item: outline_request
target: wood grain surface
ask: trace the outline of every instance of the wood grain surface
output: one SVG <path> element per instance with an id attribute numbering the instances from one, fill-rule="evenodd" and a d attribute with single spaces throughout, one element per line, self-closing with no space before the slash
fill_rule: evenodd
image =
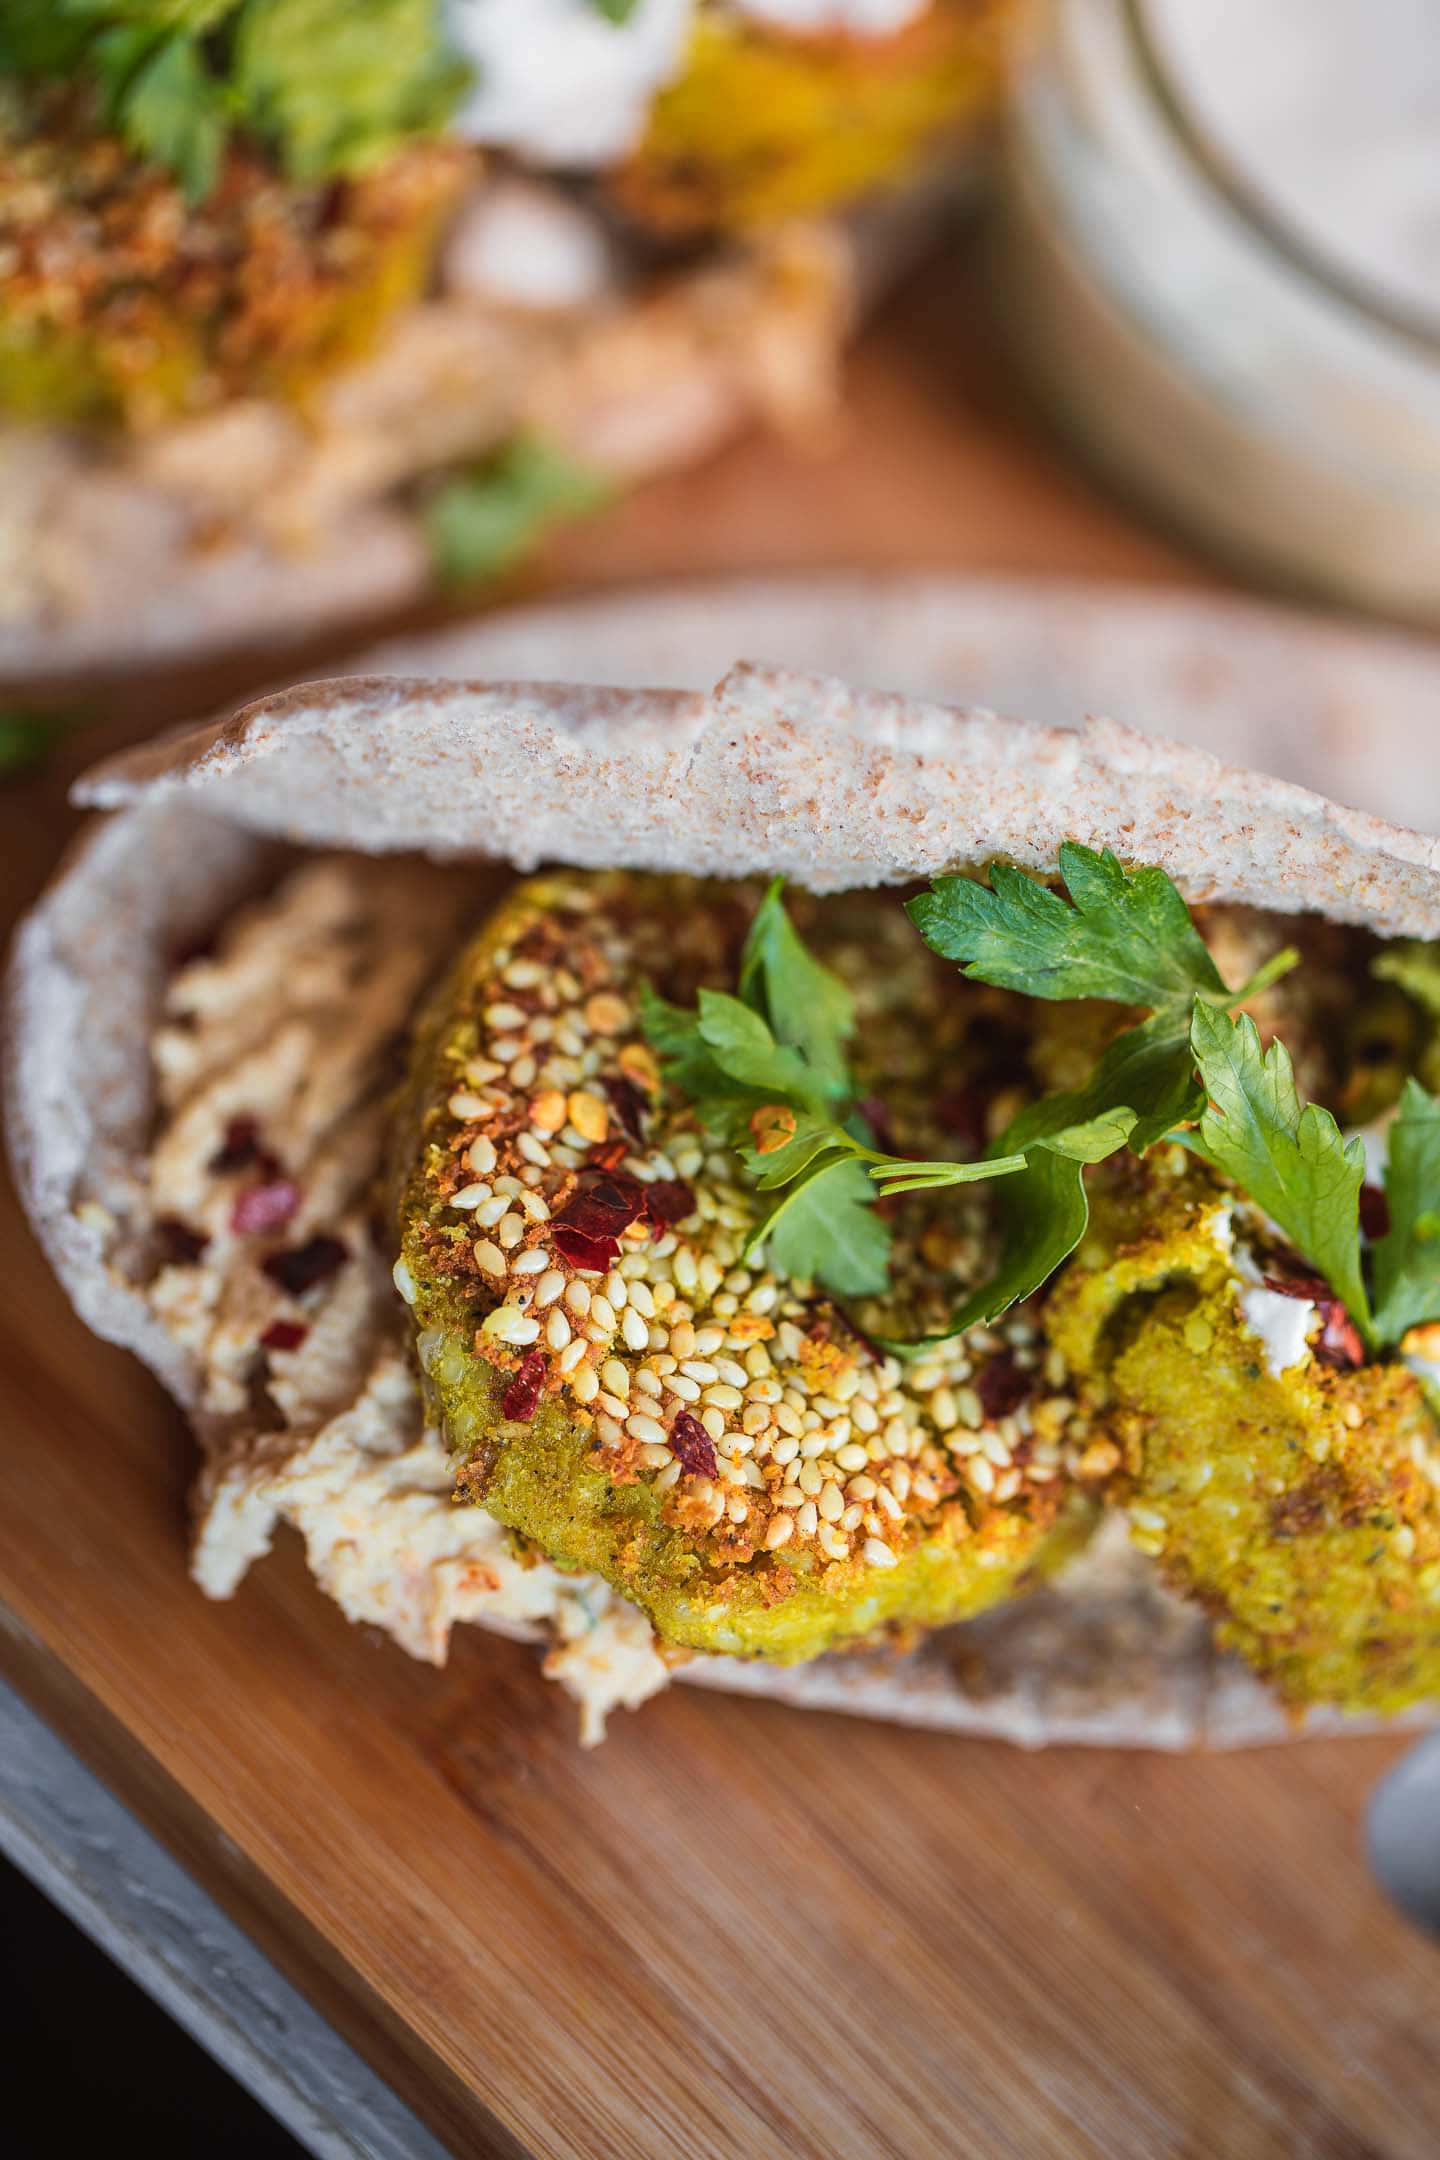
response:
<path id="1" fill-rule="evenodd" d="M 1076 1751 L 1039 1756 L 681 1691 L 615 1723 L 602 1751 L 577 1750 L 572 1711 L 523 1648 L 463 1632 L 447 1670 L 431 1672 L 345 1620 L 310 1585 L 293 1538 L 224 1607 L 207 1604 L 184 1573 L 188 1444 L 178 1417 L 131 1361 L 88 1338 L 43 1266 L 11 1202 L 0 1225 L 8 1294 L 0 1311 L 6 1475 L 0 1517 L 0 1663 L 460 2154 L 695 2160 L 756 2156 L 1112 2160 L 1431 2156 L 1440 2150 L 1439 1951 L 1390 1912 L 1358 1848 L 1363 1802 L 1400 1741 L 1317 1742 L 1261 1755 L 1179 1760 Z M 635 502 L 556 566 L 575 584 L 691 570 L 811 563 L 973 565 L 1175 581 L 1200 574 L 1093 492 L 1031 423 L 980 334 L 973 288 L 958 271 L 918 282 L 877 327 L 856 361 L 853 428 L 825 462 L 756 442 Z M 246 686 L 237 668 L 129 685 L 48 773 L 4 791 L 0 886 L 8 919 L 34 894 L 70 828 L 65 779 L 100 749 Z"/>

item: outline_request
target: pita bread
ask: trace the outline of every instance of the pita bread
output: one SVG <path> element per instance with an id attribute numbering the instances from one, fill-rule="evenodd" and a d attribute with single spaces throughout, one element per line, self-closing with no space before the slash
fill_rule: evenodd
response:
<path id="1" fill-rule="evenodd" d="M 80 784 L 78 798 L 116 813 L 90 830 L 18 936 L 11 982 L 10 1139 L 26 1208 L 78 1309 L 96 1331 L 137 1351 L 183 1403 L 194 1406 L 196 1379 L 127 1276 L 127 1257 L 145 1228 L 143 1162 L 151 1118 L 148 1038 L 173 952 L 269 878 L 297 844 L 506 860 L 522 868 L 541 860 L 716 872 L 782 871 L 820 890 L 883 883 L 1003 855 L 1045 869 L 1068 834 L 1164 865 L 1188 894 L 1326 914 L 1384 932 L 1440 936 L 1440 843 L 1180 746 L 1095 720 L 1074 733 L 847 688 L 833 681 L 742 664 L 710 694 L 364 679 L 310 685 L 261 700 L 236 715 L 107 762 Z M 1248 1744 L 1302 1729 L 1250 1674 L 1214 1652 L 1203 1619 L 1168 1596 L 1140 1556 L 1102 1539 L 1048 1590 L 934 1638 L 913 1654 L 865 1653 L 788 1671 L 699 1658 L 682 1677 L 783 1701 L 1040 1744 L 1058 1741 L 1167 1747 Z M 1304 1730 L 1354 1730 L 1366 1721 L 1317 1712 Z"/>

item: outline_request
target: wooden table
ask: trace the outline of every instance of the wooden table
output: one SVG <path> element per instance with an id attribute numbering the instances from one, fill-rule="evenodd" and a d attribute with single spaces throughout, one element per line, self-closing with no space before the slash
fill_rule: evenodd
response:
<path id="1" fill-rule="evenodd" d="M 0 1665 L 458 2153 L 696 2160 L 786 2154 L 829 2160 L 961 2155 L 1153 2160 L 1151 2156 L 1430 2156 L 1440 2149 L 1439 1948 L 1405 1927 L 1372 1884 L 1357 1843 L 1365 1795 L 1403 1743 L 1362 1739 L 1207 1760 L 1064 1751 L 1040 1757 L 679 1690 L 615 1726 L 602 1751 L 576 1749 L 571 1707 L 539 1678 L 531 1651 L 472 1635 L 437 1674 L 347 1624 L 309 1584 L 294 1540 L 256 1570 L 233 1606 L 208 1605 L 184 1574 L 184 1508 L 191 1453 L 180 1420 L 135 1364 L 85 1334 L 9 1206 L 0 1226 L 10 1292 L 0 1323 L 8 1465 L 0 1524 Z M 1196 570 L 1095 494 L 1033 426 L 976 329 L 974 293 L 960 277 L 912 289 L 867 340 L 855 369 L 854 429 L 827 464 L 750 442 L 707 470 L 660 487 L 567 551 L 563 572 L 577 583 L 707 567 L 915 562 L 1193 581 Z M 9 917 L 34 893 L 71 824 L 64 781 L 99 748 L 244 684 L 240 670 L 213 671 L 117 694 L 108 720 L 45 775 L 4 791 L 0 880 Z"/>

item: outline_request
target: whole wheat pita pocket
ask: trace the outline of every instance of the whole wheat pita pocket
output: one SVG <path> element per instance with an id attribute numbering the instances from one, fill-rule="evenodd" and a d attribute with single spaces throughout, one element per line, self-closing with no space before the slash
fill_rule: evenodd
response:
<path id="1" fill-rule="evenodd" d="M 1186 748 L 1096 720 L 1073 733 L 856 690 L 831 681 L 742 664 L 708 695 L 366 679 L 308 685 L 103 765 L 79 787 L 80 799 L 115 813 L 84 837 L 17 939 L 11 986 L 9 1102 L 12 1147 L 26 1207 L 79 1312 L 99 1334 L 136 1350 L 194 1414 L 200 1377 L 146 1298 L 147 1179 L 155 1091 L 148 1044 L 175 953 L 309 849 L 529 864 L 539 861 L 722 874 L 780 871 L 819 891 L 897 881 L 1002 856 L 1047 870 L 1063 837 L 1103 843 L 1166 869 L 1187 895 L 1321 914 L 1390 934 L 1440 935 L 1440 844 Z M 1095 1547 L 1051 1588 L 938 1637 L 910 1656 L 874 1652 L 789 1671 L 697 1658 L 682 1676 L 787 1701 L 1023 1740 L 1178 1746 L 1278 1739 L 1299 1728 L 1254 1678 L 1213 1651 L 1203 1618 L 1172 1600 L 1136 1554 Z M 200 1569 L 223 1592 L 284 1519 L 302 1521 L 296 1466 L 334 1459 L 350 1404 L 327 1403 L 321 1414 L 260 1436 L 197 1418 L 210 1457 L 201 1490 Z M 518 1622 L 457 1589 L 450 1552 L 402 1614 L 383 1579 L 337 1591 L 353 1616 L 379 1619 L 420 1655 L 441 1655 L 452 1618 L 541 1632 L 557 1623 L 551 1611 Z M 377 1300 L 357 1322 L 355 1388 L 386 1386 L 403 1326 L 395 1311 Z M 631 1674 L 608 1699 L 636 1699 L 656 1676 Z M 1352 1727 L 1360 1721 L 1315 1713 L 1305 1729 Z M 216 1558 L 220 1522 L 239 1527 L 238 1540 Z"/>

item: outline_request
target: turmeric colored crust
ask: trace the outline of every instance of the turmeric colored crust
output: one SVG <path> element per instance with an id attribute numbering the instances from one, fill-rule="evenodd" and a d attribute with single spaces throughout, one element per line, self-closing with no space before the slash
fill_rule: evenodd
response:
<path id="1" fill-rule="evenodd" d="M 455 144 L 416 144 L 364 177 L 308 188 L 282 180 L 252 151 L 233 147 L 210 198 L 189 206 L 171 176 L 136 159 L 116 137 L 94 130 L 80 97 L 35 94 L 0 108 L 0 419 L 140 429 L 244 395 L 280 395 L 299 402 L 328 372 L 371 347 L 389 317 L 425 291 L 446 217 L 477 168 L 476 155 Z"/>
<path id="2" fill-rule="evenodd" d="M 754 892 L 681 879 L 565 874 L 522 885 L 469 948 L 419 1033 L 407 1102 L 398 1122 L 402 1293 L 412 1302 L 423 1385 L 456 1455 L 458 1497 L 484 1506 L 563 1567 L 597 1572 L 648 1612 L 663 1639 L 679 1646 L 796 1661 L 892 1625 L 939 1626 L 1017 1592 L 1087 1536 L 1094 1508 L 1063 1473 L 1060 1424 L 1075 1406 L 1063 1396 L 1049 1419 L 982 1418 L 971 1385 L 995 1356 L 1034 1358 L 993 1334 L 906 1374 L 857 1335 L 827 1299 L 742 1258 L 756 1206 L 734 1159 L 696 1130 L 689 1106 L 664 1089 L 635 1017 L 640 980 L 688 997 L 700 981 L 730 982 Z M 615 1192 L 639 1208 L 603 1250 L 585 1248 Z M 931 964 L 892 903 L 863 902 L 877 930 L 887 914 L 923 973 Z M 805 931 L 825 949 L 825 905 Z"/>
<path id="3" fill-rule="evenodd" d="M 702 10 L 695 23 L 685 70 L 655 101 L 646 135 L 608 183 L 615 202 L 641 224 L 677 236 L 737 230 L 845 206 L 875 189 L 903 182 L 943 144 L 962 138 L 995 110 L 1027 5 L 1010 0 L 938 0 L 913 23 L 893 37 L 792 36 L 719 10 Z"/>
<path id="4" fill-rule="evenodd" d="M 1050 1339 L 1079 1373 L 1125 1464 L 1110 1497 L 1128 1503 L 1135 1542 L 1214 1618 L 1217 1643 L 1240 1654 L 1291 1701 L 1387 1713 L 1440 1695 L 1440 1436 L 1415 1377 L 1400 1361 L 1340 1369 L 1308 1358 L 1276 1374 L 1237 1304 L 1241 1283 L 1214 1230 L 1225 1197 L 1202 1168 L 1169 1166 L 1150 1177 L 1122 1172 L 1099 1201 L 1092 1236 L 1046 1307 Z"/>

